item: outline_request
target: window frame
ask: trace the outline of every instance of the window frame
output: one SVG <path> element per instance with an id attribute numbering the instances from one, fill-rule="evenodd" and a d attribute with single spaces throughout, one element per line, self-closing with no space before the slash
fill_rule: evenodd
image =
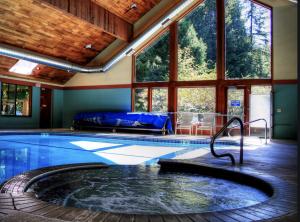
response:
<path id="1" fill-rule="evenodd" d="M 29 118 L 27 117 L 31 118 L 32 116 L 32 86 L 26 85 L 17 84 L 13 83 L 4 82 L 0 82 L 1 85 L 0 90 L 1 88 L 0 95 L 1 93 L 0 99 L 1 99 L 0 103 L 1 107 L 1 113 L 2 111 L 3 93 L 2 88 L 3 90 L 3 84 L 14 85 L 15 85 L 14 98 L 14 102 L 15 110 L 14 115 L 9 115 L 0 113 L 0 117 L 6 117 Z M 29 93 L 29 115 L 16 115 L 17 108 L 17 90 L 18 86 L 23 86 L 28 87 Z"/>
<path id="2" fill-rule="evenodd" d="M 217 80 L 190 80 L 186 81 L 182 80 L 178 81 L 178 54 L 178 22 L 184 17 L 206 0 L 198 0 L 192 7 L 179 16 L 167 27 L 163 29 L 148 41 L 139 49 L 136 52 L 132 57 L 132 111 L 134 111 L 134 92 L 135 88 L 147 87 L 149 91 L 154 87 L 168 87 L 168 112 L 177 112 L 178 98 L 177 92 L 178 88 L 186 87 L 186 88 L 215 86 L 216 92 L 216 101 L 215 112 L 217 113 L 226 114 L 227 110 L 226 93 L 227 86 L 236 86 L 251 87 L 251 85 L 269 85 L 273 86 L 274 83 L 273 78 L 273 7 L 257 0 L 247 0 L 257 4 L 270 10 L 270 17 L 271 23 L 270 27 L 271 37 L 270 48 L 271 50 L 270 55 L 271 77 L 267 79 L 226 79 L 225 73 L 226 63 L 225 59 L 226 49 L 225 45 L 226 41 L 225 30 L 225 0 L 216 0 L 216 70 Z M 170 76 L 168 82 L 145 82 L 139 83 L 135 81 L 136 72 L 135 71 L 136 57 L 143 49 L 147 47 L 163 34 L 168 29 L 170 33 L 169 49 L 170 51 Z M 148 105 L 151 104 L 152 97 L 148 97 Z"/>

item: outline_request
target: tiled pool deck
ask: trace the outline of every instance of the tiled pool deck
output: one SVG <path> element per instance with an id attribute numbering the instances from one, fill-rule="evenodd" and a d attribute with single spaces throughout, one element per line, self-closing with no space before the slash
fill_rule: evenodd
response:
<path id="1" fill-rule="evenodd" d="M 227 159 L 223 160 L 217 159 L 208 154 L 193 160 L 184 161 L 185 165 L 195 168 L 201 168 L 203 164 L 210 166 L 216 166 L 227 170 L 245 173 L 262 178 L 271 183 L 275 189 L 275 195 L 266 202 L 250 207 L 233 210 L 198 214 L 184 215 L 168 215 L 164 216 L 154 215 L 150 216 L 136 215 L 126 215 L 101 212 L 91 212 L 86 210 L 71 208 L 66 208 L 46 203 L 36 199 L 32 194 L 22 192 L 24 187 L 29 180 L 36 175 L 49 171 L 59 169 L 59 167 L 53 167 L 41 170 L 36 170 L 18 177 L 14 180 L 2 187 L 0 198 L 0 221 L 100 221 L 123 222 L 128 221 L 135 222 L 141 222 L 145 221 L 150 222 L 154 221 L 167 222 L 224 222 L 273 221 L 292 222 L 297 221 L 296 215 L 297 207 L 297 145 L 286 141 L 273 141 L 271 144 L 254 149 L 245 150 L 244 165 L 240 166 L 232 167 Z M 237 156 L 238 156 L 238 150 L 230 150 Z M 165 139 L 171 139 L 174 137 L 170 136 Z M 221 150 L 217 152 L 225 152 L 225 150 Z M 182 138 L 189 139 L 187 137 Z"/>

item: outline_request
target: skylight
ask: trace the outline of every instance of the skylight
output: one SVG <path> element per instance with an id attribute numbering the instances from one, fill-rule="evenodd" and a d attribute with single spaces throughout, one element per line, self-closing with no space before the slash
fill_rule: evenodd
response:
<path id="1" fill-rule="evenodd" d="M 19 60 L 13 67 L 11 67 L 9 71 L 12 72 L 21 74 L 25 75 L 29 75 L 32 74 L 33 69 L 38 65 L 37 63 L 33 63 L 28 61 L 23 60 Z"/>

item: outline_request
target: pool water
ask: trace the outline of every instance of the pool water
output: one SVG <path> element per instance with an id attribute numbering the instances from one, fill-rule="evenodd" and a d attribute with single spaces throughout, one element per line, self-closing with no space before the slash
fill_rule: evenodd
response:
<path id="1" fill-rule="evenodd" d="M 192 174 L 168 173 L 160 172 L 159 167 L 155 166 L 112 166 L 106 169 L 98 169 L 82 170 L 62 173 L 46 177 L 35 183 L 30 187 L 29 191 L 34 191 L 39 199 L 58 205 L 87 209 L 93 211 L 101 211 L 119 213 L 142 214 L 172 214 L 195 213 L 233 209 L 253 205 L 268 199 L 267 195 L 257 189 L 226 180 Z"/>
<path id="2" fill-rule="evenodd" d="M 208 144 L 191 144 L 187 143 L 157 142 L 123 139 L 115 139 L 102 137 L 50 134 L 34 134 L 30 135 L 26 134 L 6 135 L 0 134 L 0 183 L 14 176 L 29 170 L 50 166 L 66 164 L 79 163 L 99 162 L 111 165 L 135 165 L 139 164 L 146 165 L 151 165 L 156 164 L 159 158 L 178 159 L 194 158 L 200 155 L 205 155 L 209 153 Z"/>

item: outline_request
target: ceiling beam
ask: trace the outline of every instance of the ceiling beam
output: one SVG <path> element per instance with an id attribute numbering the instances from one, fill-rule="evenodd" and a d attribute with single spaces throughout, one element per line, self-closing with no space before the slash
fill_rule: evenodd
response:
<path id="1" fill-rule="evenodd" d="M 38 0 L 41 2 L 53 6 L 58 9 L 73 15 L 74 16 L 101 28 L 105 32 L 119 39 L 129 42 L 132 38 L 133 28 L 132 24 L 128 23 L 128 22 L 107 10 L 89 0 Z"/>

